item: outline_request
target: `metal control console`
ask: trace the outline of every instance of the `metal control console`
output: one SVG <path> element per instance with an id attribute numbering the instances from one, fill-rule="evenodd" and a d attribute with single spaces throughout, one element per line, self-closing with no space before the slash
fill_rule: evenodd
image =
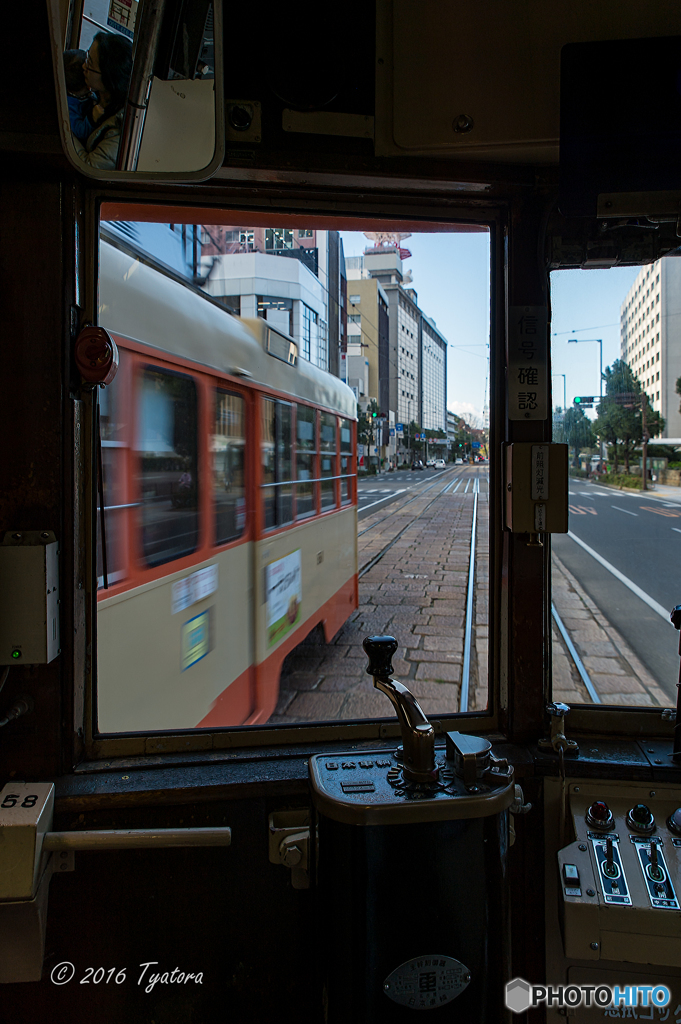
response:
<path id="1" fill-rule="evenodd" d="M 676 967 L 681 961 L 681 936 L 678 923 L 681 876 L 681 788 L 660 785 L 651 791 L 649 784 L 607 782 L 599 783 L 570 784 L 568 796 L 575 841 L 557 853 L 560 882 L 560 904 L 565 954 L 569 959 L 622 961 Z"/>
<path id="2" fill-rule="evenodd" d="M 488 741 L 454 732 L 447 735 L 447 747 L 435 747 L 435 776 L 431 781 L 420 782 L 405 778 L 403 766 L 396 754 L 381 752 L 348 753 L 332 757 L 316 755 L 310 759 L 310 775 L 314 802 L 320 812 L 335 820 L 351 824 L 395 824 L 428 820 L 432 821 L 480 817 L 499 813 L 512 805 L 514 797 L 513 768 L 494 757 Z M 472 776 L 468 779 L 457 773 L 458 762 L 463 763 L 466 748 L 473 744 L 487 748 L 477 756 Z"/>

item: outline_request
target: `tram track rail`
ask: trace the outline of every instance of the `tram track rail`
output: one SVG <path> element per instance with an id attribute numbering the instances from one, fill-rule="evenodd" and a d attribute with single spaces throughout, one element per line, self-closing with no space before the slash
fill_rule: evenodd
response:
<path id="1" fill-rule="evenodd" d="M 478 537 L 478 505 L 482 475 L 479 470 L 475 475 L 456 470 L 445 482 L 438 480 L 431 482 L 417 494 L 410 497 L 358 533 L 359 539 L 414 502 L 420 500 L 439 485 L 443 484 L 426 505 L 362 566 L 358 573 L 360 579 L 376 566 L 401 537 L 426 514 L 438 499 L 448 494 L 461 496 L 473 494 L 473 508 L 468 563 L 462 670 L 459 712 L 467 712 L 470 696 L 470 681 L 473 649 L 476 561 L 476 549 Z M 570 658 L 592 703 L 599 705 L 602 701 L 576 648 L 553 602 L 551 608 L 553 620 Z"/>
<path id="2" fill-rule="evenodd" d="M 391 517 L 395 512 L 400 511 L 413 502 L 420 499 L 442 480 L 436 479 L 428 484 L 426 487 L 417 494 L 407 499 L 397 507 L 393 505 L 389 506 L 390 510 L 382 518 L 377 520 L 364 530 L 358 532 L 358 538 L 364 535 Z M 456 481 L 447 479 L 449 486 Z M 445 493 L 447 489 L 447 486 L 440 494 Z M 461 475 L 460 471 L 457 476 Z"/>
<path id="3" fill-rule="evenodd" d="M 598 704 L 602 703 L 601 699 L 579 655 L 567 629 L 564 624 L 553 602 L 551 608 L 552 617 L 564 642 L 570 657 L 593 703 Z"/>
<path id="4" fill-rule="evenodd" d="M 375 566 L 404 534 L 410 528 L 429 510 L 436 500 L 446 492 L 452 481 L 447 481 L 447 483 L 428 503 L 422 510 L 391 538 L 389 542 L 363 566 L 358 570 L 358 578 L 360 579 Z M 358 533 L 358 538 L 365 535 L 396 512 L 401 511 L 414 501 L 420 499 L 441 481 L 435 481 L 426 488 L 419 494 L 414 496 L 403 503 L 390 514 L 385 516 L 373 523 L 366 529 Z"/>

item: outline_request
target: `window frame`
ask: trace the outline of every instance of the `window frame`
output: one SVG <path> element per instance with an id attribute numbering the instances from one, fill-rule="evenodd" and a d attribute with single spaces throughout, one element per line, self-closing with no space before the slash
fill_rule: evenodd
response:
<path id="1" fill-rule="evenodd" d="M 94 771 L 101 761 L 114 757 L 135 757 L 151 754 L 172 760 L 186 758 L 187 742 L 196 753 L 243 750 L 268 747 L 274 754 L 313 741 L 318 744 L 364 740 L 383 740 L 399 736 L 399 726 L 387 719 L 344 723 L 301 724 L 294 729 L 268 726 L 119 737 L 102 741 L 92 733 L 91 707 L 94 678 L 92 669 L 86 671 L 84 738 L 74 749 L 82 750 Z M 501 583 L 510 536 L 502 532 L 493 509 L 490 518 L 490 711 L 443 717 L 442 727 L 482 733 L 507 730 L 514 700 L 525 710 L 532 695 L 520 693 L 510 677 L 511 657 L 507 636 L 509 602 L 518 591 L 518 582 Z M 491 369 L 491 445 L 503 443 L 505 433 L 504 346 L 506 323 L 506 286 L 509 271 L 504 258 L 510 243 L 511 202 L 483 196 L 475 205 L 463 195 L 455 213 L 438 208 L 438 223 L 459 227 L 467 223 L 490 231 Z M 578 706 L 570 716 L 570 728 L 596 736 L 616 732 L 623 736 L 638 737 L 660 735 L 659 714 L 653 709 L 625 709 Z M 418 230 L 419 218 L 433 222 L 433 206 L 421 207 L 419 198 L 404 192 L 398 180 L 381 199 L 381 219 L 399 219 L 404 229 Z M 358 230 L 371 225 L 353 198 L 330 200 L 322 194 L 300 199 L 291 208 L 293 215 L 309 209 L 308 218 L 319 214 L 357 224 Z M 90 239 L 97 239 L 100 203 L 120 201 L 120 195 L 102 188 L 87 188 L 85 200 L 85 217 Z M 95 240 L 85 279 L 84 302 L 85 315 L 97 322 L 96 283 L 97 245 Z M 84 400 L 87 443 L 82 467 L 76 458 L 76 473 L 92 477 L 94 458 L 92 403 Z M 86 498 L 86 557 L 92 579 L 95 502 L 92 488 Z M 240 202 L 239 217 L 263 216 L 262 199 L 244 195 Z M 490 467 L 491 501 L 500 509 L 499 483 L 493 459 Z M 86 610 L 89 641 L 95 636 L 96 604 L 92 599 Z M 148 194 L 131 192 L 125 195 L 125 204 L 150 206 Z M 227 208 L 225 196 L 212 204 L 218 211 Z M 513 274 L 522 274 L 523 260 L 515 260 Z M 74 677 L 83 676 L 80 660 L 74 663 Z M 536 257 L 532 252 L 530 280 L 536 271 Z M 284 210 L 287 202 L 278 191 L 276 200 Z M 543 706 L 535 708 L 538 718 L 543 718 Z M 550 603 L 550 591 L 545 588 L 545 603 Z M 208 214 L 210 208 L 202 196 L 201 202 Z"/>

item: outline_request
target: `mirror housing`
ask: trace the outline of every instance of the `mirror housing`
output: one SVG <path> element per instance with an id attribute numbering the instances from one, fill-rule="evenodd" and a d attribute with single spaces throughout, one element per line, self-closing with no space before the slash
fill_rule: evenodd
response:
<path id="1" fill-rule="evenodd" d="M 196 74 L 197 55 L 195 46 L 192 51 L 191 67 L 179 67 L 177 40 L 181 26 L 191 13 L 194 0 L 140 0 L 137 18 L 138 45 L 133 47 L 133 71 L 126 104 L 120 115 L 121 141 L 116 166 L 94 166 L 84 155 L 92 136 L 83 145 L 72 135 L 63 53 L 81 41 L 80 20 L 73 22 L 77 0 L 48 0 L 51 45 L 61 141 L 66 156 L 75 169 L 91 178 L 109 181 L 193 182 L 209 179 L 223 163 L 225 146 L 224 115 L 222 0 L 198 0 L 204 12 L 213 7 L 214 78 L 189 77 Z M 115 34 L 133 37 L 133 31 L 117 27 L 109 16 L 109 28 Z M 158 31 L 148 31 L 155 18 Z"/>

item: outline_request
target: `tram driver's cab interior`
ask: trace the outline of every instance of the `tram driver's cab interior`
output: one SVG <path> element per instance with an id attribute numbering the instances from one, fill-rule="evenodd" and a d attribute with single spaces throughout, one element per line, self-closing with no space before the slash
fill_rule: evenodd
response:
<path id="1" fill-rule="evenodd" d="M 681 18 L 669 0 L 604 12 L 583 1 L 564 9 L 379 0 L 337 11 L 334 32 L 311 9 L 255 14 L 214 0 L 37 0 L 8 14 L 10 78 L 26 84 L 2 120 L 3 369 L 0 593 L 0 1017 L 15 1022 L 308 1022 L 507 1021 L 681 1020 L 681 590 L 678 585 L 681 536 Z M 30 23 L 32 74 L 25 79 L 26 22 Z"/>

